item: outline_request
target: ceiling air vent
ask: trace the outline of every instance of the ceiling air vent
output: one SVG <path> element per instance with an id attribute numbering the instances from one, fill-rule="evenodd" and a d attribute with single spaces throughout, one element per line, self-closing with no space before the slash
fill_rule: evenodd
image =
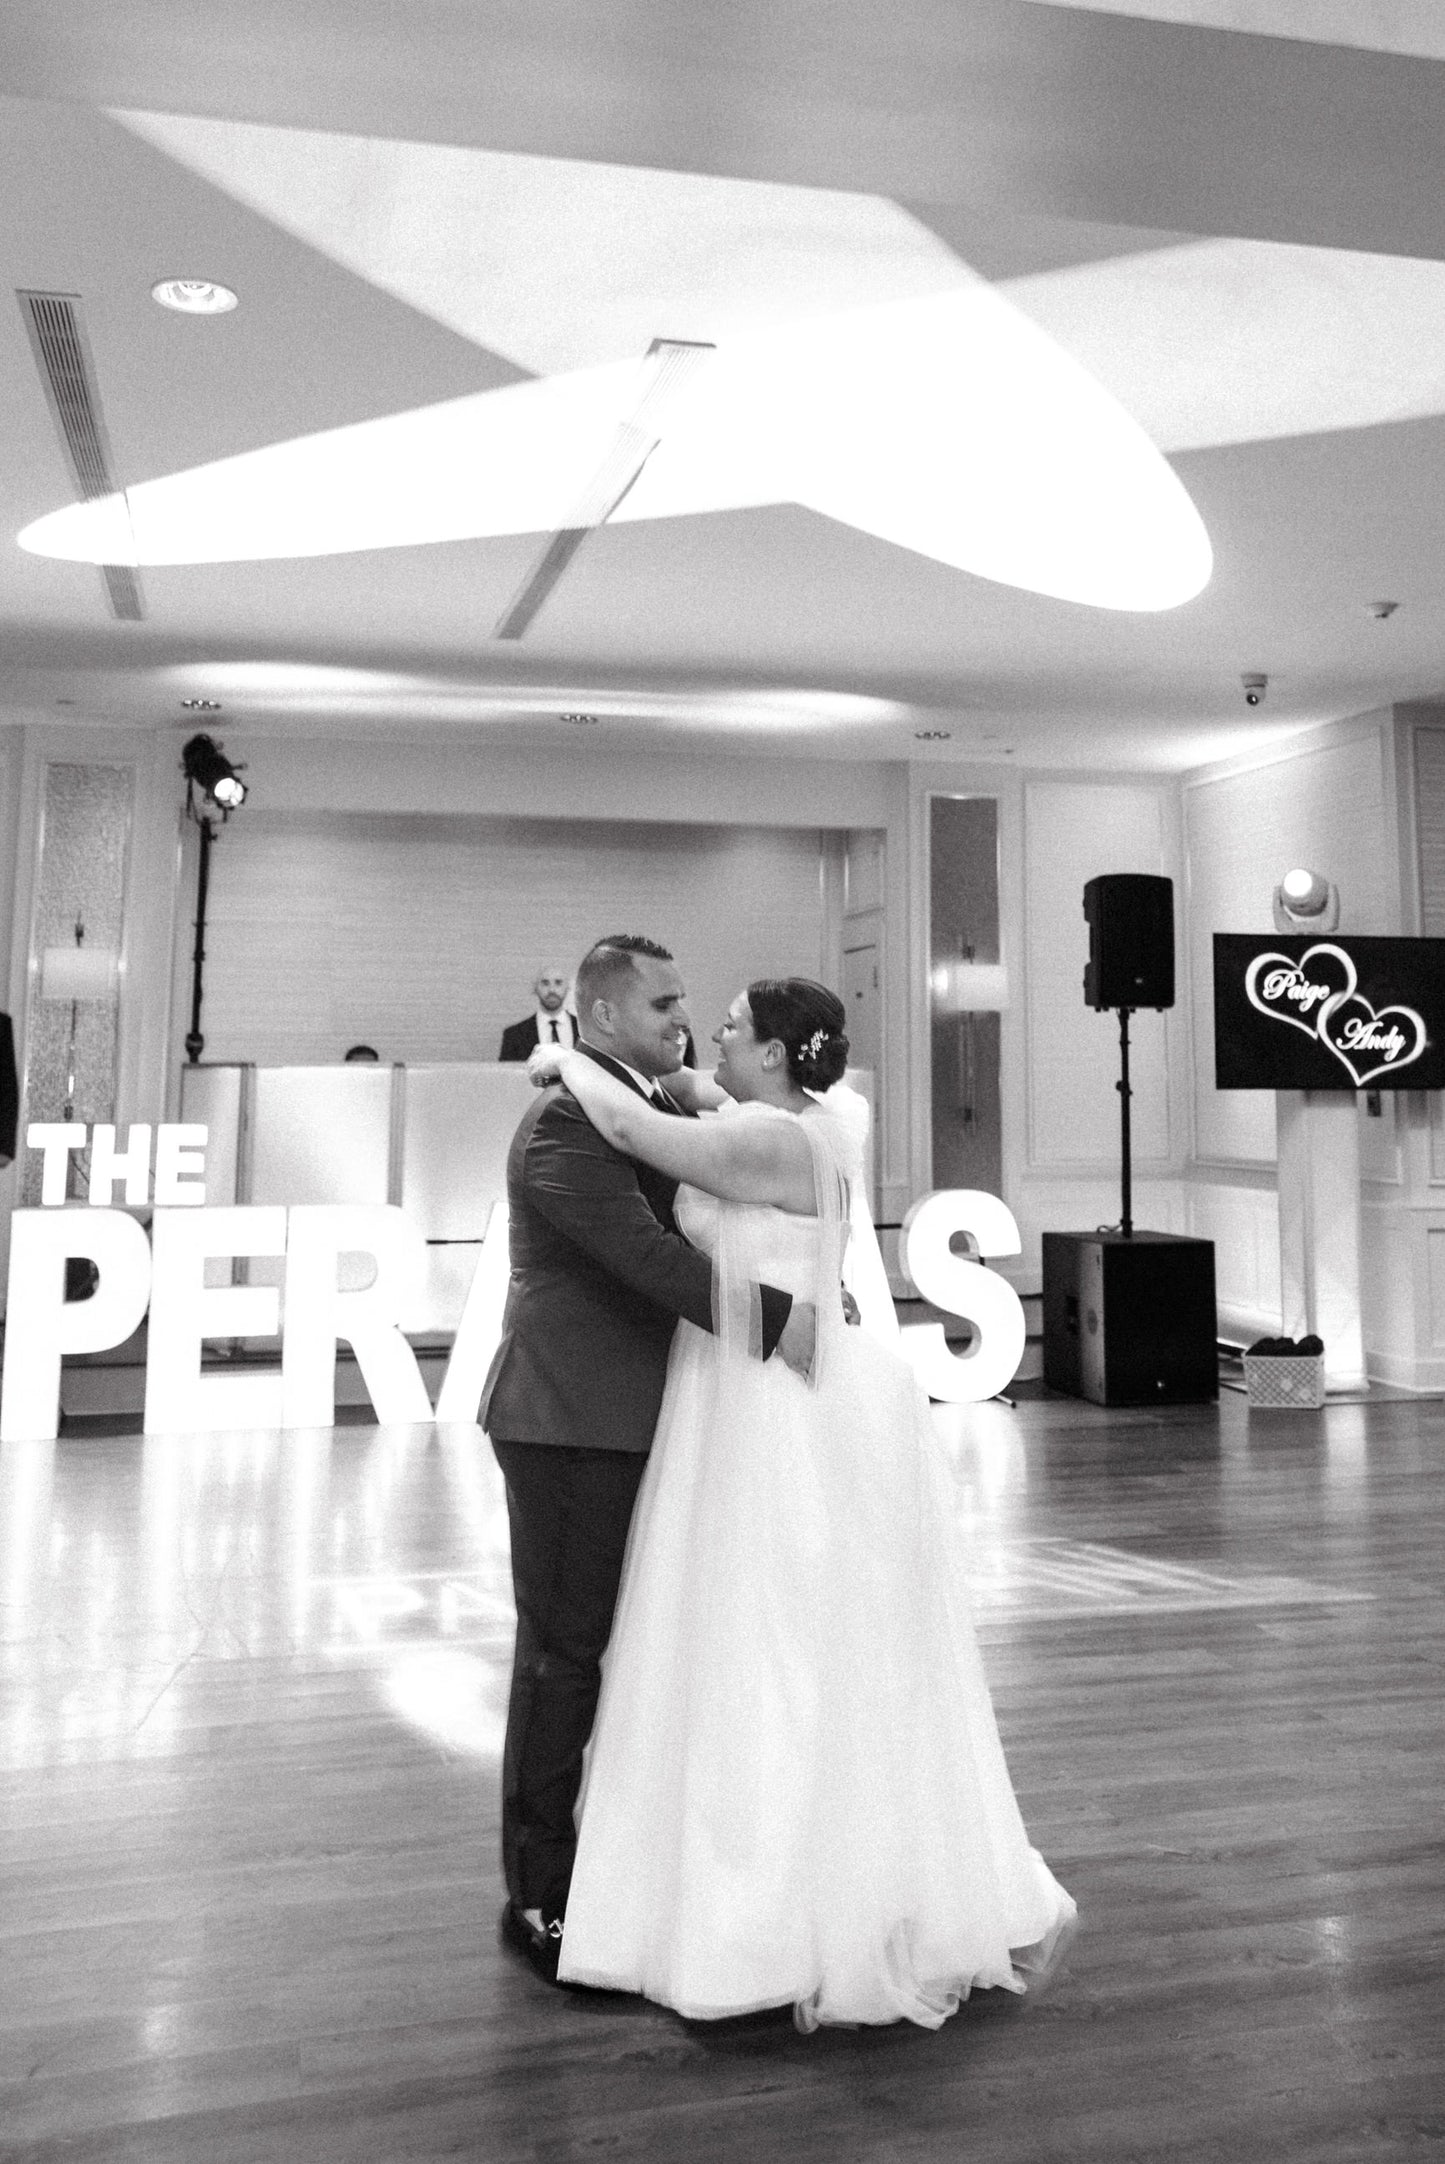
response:
<path id="1" fill-rule="evenodd" d="M 85 501 L 120 493 L 112 467 L 96 382 L 77 295 L 21 290 L 18 295 L 34 355 L 78 497 Z M 133 567 L 106 564 L 100 568 L 110 606 L 118 620 L 139 621 L 145 615 L 140 585 Z"/>

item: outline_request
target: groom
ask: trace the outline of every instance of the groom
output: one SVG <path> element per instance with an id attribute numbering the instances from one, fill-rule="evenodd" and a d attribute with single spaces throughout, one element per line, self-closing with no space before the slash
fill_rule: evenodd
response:
<path id="1" fill-rule="evenodd" d="M 614 1151 L 565 1091 L 553 1087 L 541 1095 L 519 1124 L 508 1158 L 511 1272 L 502 1337 L 484 1389 L 480 1415 L 505 1478 L 518 1625 L 503 1764 L 504 1936 L 554 1981 L 576 1843 L 574 1813 L 600 1686 L 600 1660 L 609 1638 L 633 1507 L 660 1409 L 676 1318 L 713 1328 L 712 1265 L 678 1233 L 672 1211 L 677 1182 Z M 669 951 L 644 937 L 621 935 L 597 941 L 576 972 L 579 1049 L 666 1111 L 684 1116 L 657 1080 L 680 1069 L 688 1027 L 682 980 Z M 804 1373 L 814 1353 L 815 1310 L 776 1288 L 761 1286 L 764 1359 L 776 1350 Z"/>

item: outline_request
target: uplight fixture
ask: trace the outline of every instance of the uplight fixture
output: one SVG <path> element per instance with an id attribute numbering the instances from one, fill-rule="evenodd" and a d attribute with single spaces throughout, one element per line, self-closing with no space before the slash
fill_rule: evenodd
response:
<path id="1" fill-rule="evenodd" d="M 581 712 L 563 712 L 559 718 L 565 723 L 578 726 L 598 726 L 599 718 L 596 714 Z"/>
<path id="2" fill-rule="evenodd" d="M 212 316 L 230 312 L 238 306 L 238 297 L 233 290 L 217 282 L 198 279 L 174 278 L 160 281 L 151 288 L 151 297 L 161 306 L 175 312 L 191 315 Z"/>
<path id="3" fill-rule="evenodd" d="M 222 701 L 203 697 L 186 697 L 179 702 L 183 710 L 213 713 L 221 711 Z"/>
<path id="4" fill-rule="evenodd" d="M 1299 866 L 1287 872 L 1273 892 L 1273 912 L 1276 929 L 1282 932 L 1297 933 L 1329 932 L 1337 929 L 1339 917 L 1339 891 L 1324 875 Z"/>

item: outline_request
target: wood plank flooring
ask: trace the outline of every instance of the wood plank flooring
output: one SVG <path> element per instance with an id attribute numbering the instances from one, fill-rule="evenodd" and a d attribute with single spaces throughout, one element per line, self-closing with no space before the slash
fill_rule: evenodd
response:
<path id="1" fill-rule="evenodd" d="M 0 2158 L 131 2164 L 411 2164 L 411 2160 L 961 2160 L 974 2164 L 1354 2164 L 1445 2155 L 1445 1691 L 1445 1406 L 1402 1401 L 1260 1416 L 1230 1396 L 1218 1407 L 1120 1414 L 1057 1398 L 938 1416 L 955 1464 L 987 1663 L 1025 1820 L 1082 1910 L 1081 1931 L 1041 1995 L 980 1994 L 940 2031 L 795 2032 L 785 2014 L 698 2026 L 630 1998 L 550 1993 L 497 1944 L 497 1764 L 511 1638 L 504 1519 L 491 1455 L 474 1429 L 371 1429 L 212 1438 L 79 1437 L 0 1450 Z"/>

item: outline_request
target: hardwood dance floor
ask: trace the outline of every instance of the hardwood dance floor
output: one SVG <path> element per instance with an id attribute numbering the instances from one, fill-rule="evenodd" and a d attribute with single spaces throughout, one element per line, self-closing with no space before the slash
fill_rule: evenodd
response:
<path id="1" fill-rule="evenodd" d="M 1405 1401 L 1260 1416 L 1230 1395 L 1218 1408 L 1115 1414 L 1061 1399 L 945 1417 L 975 1561 L 981 1632 L 1013 1772 L 1033 1838 L 1081 1904 L 1082 1930 L 1040 1997 L 978 1994 L 944 2029 L 796 2034 L 786 2014 L 695 2026 L 633 1999 L 551 1993 L 497 1944 L 497 1757 L 511 1637 L 497 1471 L 477 1431 L 402 1429 L 184 1439 L 86 1435 L 0 1453 L 0 2157 L 130 2164 L 400 2164 L 412 2159 L 947 2160 L 1016 2164 L 1352 2164 L 1445 2152 L 1442 1590 L 1445 1586 L 1445 1407 Z"/>

